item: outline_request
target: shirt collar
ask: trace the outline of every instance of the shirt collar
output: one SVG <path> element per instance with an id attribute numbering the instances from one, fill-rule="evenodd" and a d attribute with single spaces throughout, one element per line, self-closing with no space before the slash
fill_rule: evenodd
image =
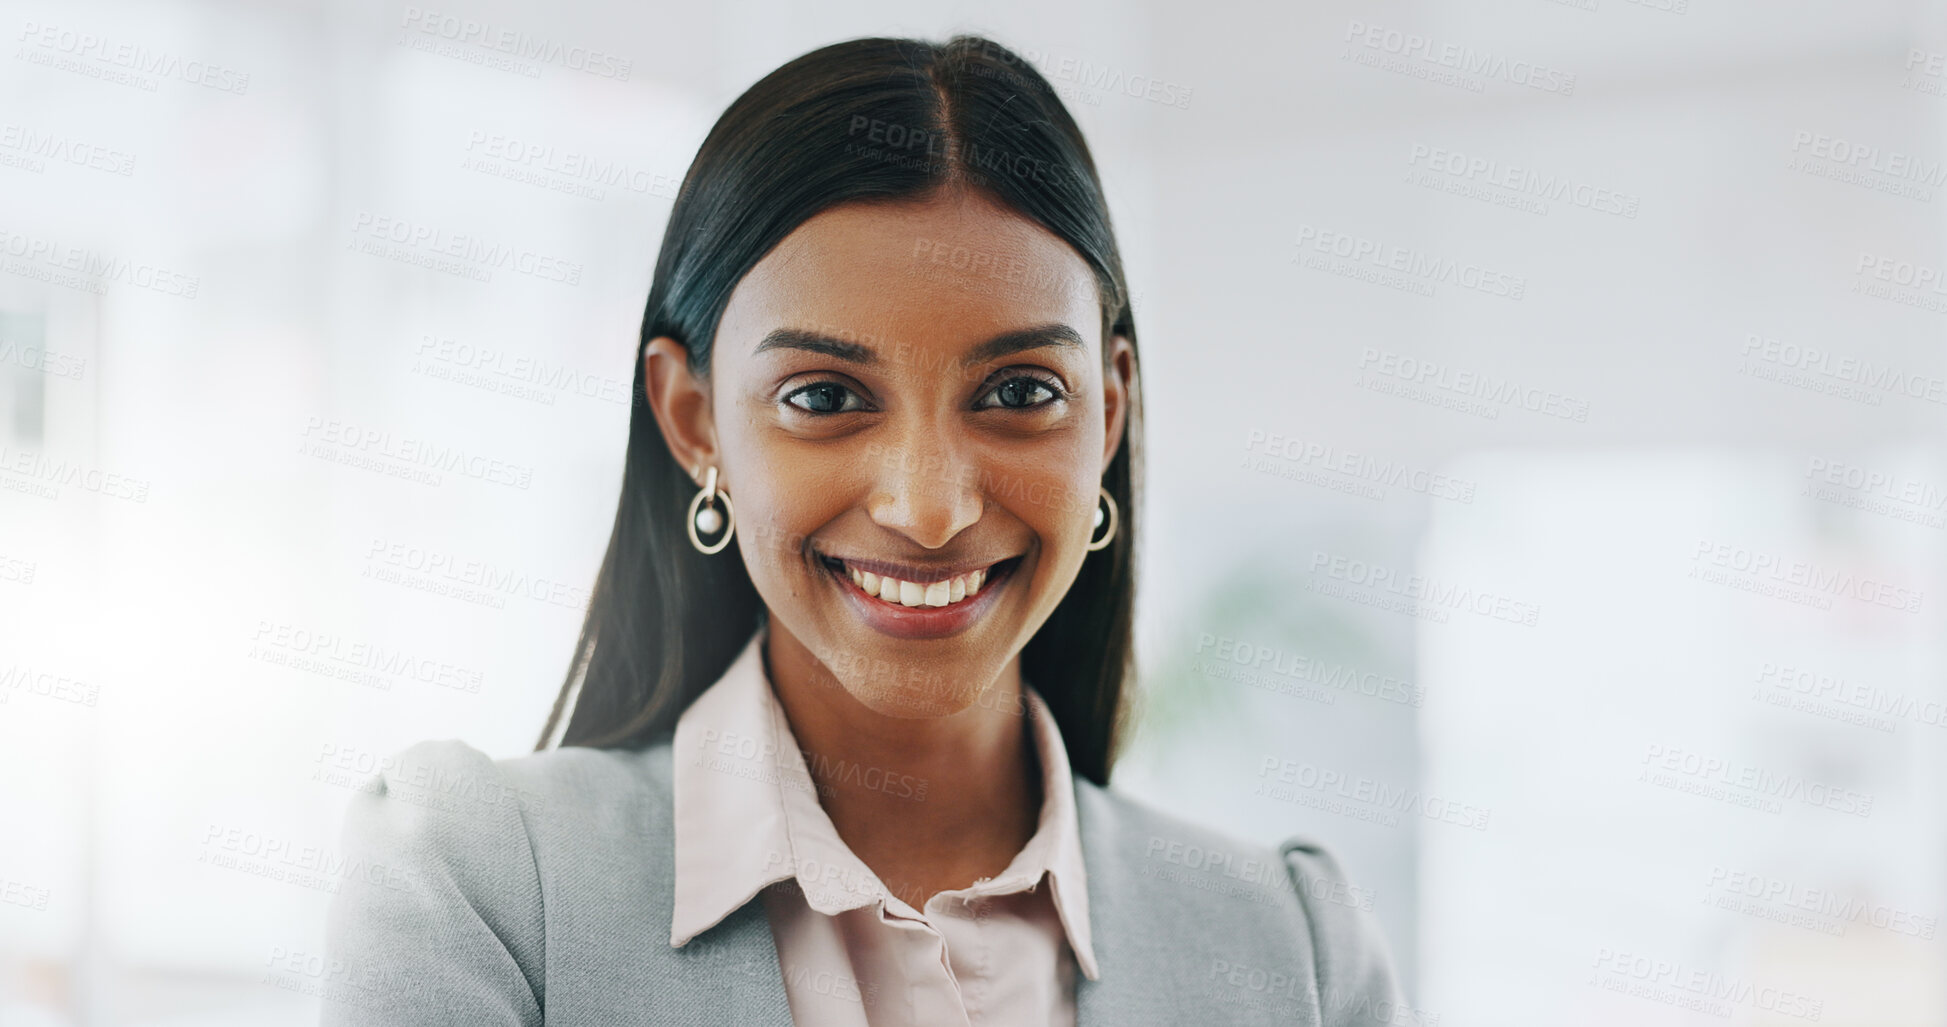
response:
<path id="1" fill-rule="evenodd" d="M 763 644 L 768 628 L 760 627 L 725 673 L 680 715 L 674 733 L 673 773 L 675 897 L 670 944 L 680 947 L 745 904 L 770 884 L 795 877 L 812 908 L 827 915 L 879 902 L 889 891 L 843 842 L 817 799 L 815 785 L 763 666 Z M 1087 894 L 1071 768 L 1059 729 L 1039 691 L 1023 680 L 1023 703 L 1042 773 L 1043 801 L 1036 831 L 1002 874 L 967 890 L 976 893 L 1003 893 L 1038 884 L 1044 873 L 1051 879 L 1051 896 L 1080 969 L 1093 981 L 1099 977 L 1091 943 Z"/>

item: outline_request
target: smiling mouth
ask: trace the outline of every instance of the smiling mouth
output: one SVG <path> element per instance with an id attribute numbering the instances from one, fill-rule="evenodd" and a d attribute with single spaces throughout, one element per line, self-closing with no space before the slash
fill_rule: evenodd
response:
<path id="1" fill-rule="evenodd" d="M 849 579 L 859 592 L 888 606 L 910 608 L 947 608 L 966 603 L 997 587 L 1022 559 L 1017 555 L 986 566 L 945 577 L 930 575 L 919 579 L 879 573 L 856 563 L 820 554 L 819 558 L 836 576 Z M 905 572 L 916 576 L 920 572 Z"/>

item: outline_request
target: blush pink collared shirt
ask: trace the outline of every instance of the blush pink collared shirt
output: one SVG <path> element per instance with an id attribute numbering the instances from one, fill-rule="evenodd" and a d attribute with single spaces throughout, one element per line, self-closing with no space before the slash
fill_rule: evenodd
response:
<path id="1" fill-rule="evenodd" d="M 762 892 L 793 1018 L 798 1027 L 1073 1025 L 1075 972 L 1099 979 L 1090 941 L 1086 888 L 1069 763 L 1059 730 L 1038 692 L 1023 681 L 1023 696 L 1045 791 L 1036 832 L 1000 876 L 926 898 L 923 910 L 887 888 L 841 839 L 819 801 L 802 753 L 764 670 L 761 627 L 722 678 L 697 698 L 678 720 L 674 741 L 675 902 L 670 944 L 680 947 Z M 827 776 L 923 802 L 927 781 L 844 762 L 835 754 L 816 754 Z"/>

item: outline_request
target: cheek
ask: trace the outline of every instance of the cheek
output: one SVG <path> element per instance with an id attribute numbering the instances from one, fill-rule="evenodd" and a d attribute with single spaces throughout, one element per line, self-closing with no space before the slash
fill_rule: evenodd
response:
<path id="1" fill-rule="evenodd" d="M 1017 458 L 988 465 L 985 478 L 988 497 L 1034 531 L 1046 549 L 1082 548 L 1087 527 L 1092 521 L 1099 482 L 1096 467 L 1100 457 L 1080 440 L 1072 444 L 1048 448 L 1025 459 Z"/>
<path id="2" fill-rule="evenodd" d="M 752 576 L 756 580 L 774 579 L 793 572 L 801 564 L 808 537 L 816 525 L 809 517 L 802 496 L 794 499 L 791 491 L 764 489 L 748 490 L 752 494 L 739 501 L 739 530 Z"/>
<path id="3" fill-rule="evenodd" d="M 741 450 L 725 454 L 740 475 L 732 487 L 738 522 L 738 534 L 751 575 L 755 581 L 775 580 L 796 574 L 802 566 L 808 538 L 843 506 L 834 503 L 831 490 L 817 488 L 818 473 L 801 461 L 777 459 L 761 450 Z"/>

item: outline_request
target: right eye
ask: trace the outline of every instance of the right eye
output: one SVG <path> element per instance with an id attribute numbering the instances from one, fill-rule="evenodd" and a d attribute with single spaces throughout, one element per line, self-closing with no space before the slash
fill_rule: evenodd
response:
<path id="1" fill-rule="evenodd" d="M 785 396 L 783 401 L 811 414 L 832 414 L 857 411 L 864 409 L 857 394 L 844 385 L 833 381 L 823 381 L 797 389 Z"/>

